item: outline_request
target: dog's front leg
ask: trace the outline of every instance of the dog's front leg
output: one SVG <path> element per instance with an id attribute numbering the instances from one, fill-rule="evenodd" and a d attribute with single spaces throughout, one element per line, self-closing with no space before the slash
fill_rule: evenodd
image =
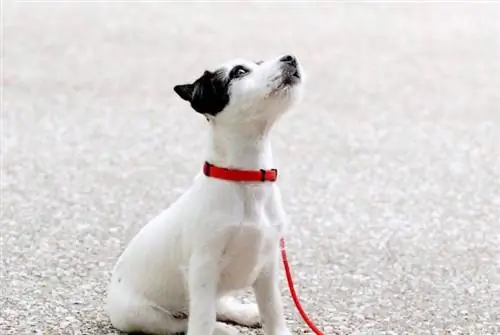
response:
<path id="1" fill-rule="evenodd" d="M 284 310 L 280 294 L 278 273 L 279 265 L 279 250 L 275 249 L 275 255 L 263 269 L 257 278 L 253 286 L 263 325 L 263 328 L 266 335 L 292 335 L 286 326 L 284 315 Z"/>
<path id="2" fill-rule="evenodd" d="M 200 252 L 192 255 L 189 263 L 188 276 L 189 304 L 189 311 L 188 330 L 187 335 L 203 335 L 212 334 L 214 330 L 216 321 L 216 303 L 217 287 L 219 279 L 219 270 L 216 256 L 212 258 L 207 255 Z"/>
<path id="3" fill-rule="evenodd" d="M 217 289 L 220 277 L 219 258 L 205 253 L 196 253 L 190 258 L 188 273 L 189 307 L 188 320 L 188 328 L 187 335 L 233 335 L 238 334 L 237 330 L 232 327 L 216 321 L 216 305 Z"/>

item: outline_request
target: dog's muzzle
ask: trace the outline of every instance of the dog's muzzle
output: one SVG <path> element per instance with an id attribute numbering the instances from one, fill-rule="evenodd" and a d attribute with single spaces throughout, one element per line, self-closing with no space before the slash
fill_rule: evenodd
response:
<path id="1" fill-rule="evenodd" d="M 290 55 L 286 55 L 280 58 L 281 67 L 282 71 L 283 85 L 293 85 L 300 82 L 301 76 L 297 60 L 294 56 Z"/>

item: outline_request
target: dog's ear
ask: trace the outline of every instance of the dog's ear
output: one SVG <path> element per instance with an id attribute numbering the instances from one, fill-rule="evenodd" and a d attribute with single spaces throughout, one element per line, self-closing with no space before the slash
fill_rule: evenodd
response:
<path id="1" fill-rule="evenodd" d="M 227 82 L 220 72 L 216 72 L 204 71 L 203 75 L 191 84 L 177 85 L 174 87 L 174 91 L 184 100 L 188 101 L 193 109 L 200 114 L 210 115 L 214 116 L 223 110 L 229 101 L 228 88 Z"/>
<path id="2" fill-rule="evenodd" d="M 174 86 L 174 90 L 179 96 L 181 98 L 184 100 L 191 102 L 193 99 L 194 84 L 184 84 L 182 85 L 178 85 Z"/>

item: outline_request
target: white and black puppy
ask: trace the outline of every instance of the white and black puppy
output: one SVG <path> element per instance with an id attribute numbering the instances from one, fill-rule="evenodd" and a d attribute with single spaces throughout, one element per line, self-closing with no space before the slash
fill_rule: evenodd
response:
<path id="1" fill-rule="evenodd" d="M 174 203 L 146 225 L 131 241 L 119 259 L 113 271 L 107 299 L 107 308 L 112 324 L 120 330 L 127 332 L 140 332 L 148 334 L 170 334 L 186 331 L 188 335 L 237 334 L 236 328 L 220 321 L 249 326 L 263 325 L 266 335 L 290 335 L 285 322 L 279 287 L 280 254 L 279 241 L 287 222 L 278 186 L 272 182 L 248 181 L 243 182 L 223 180 L 199 174 L 191 188 Z M 213 71 L 207 71 L 193 83 L 173 87 L 176 93 L 209 120 L 209 143 L 205 160 L 215 166 L 241 170 L 268 170 L 274 168 L 269 135 L 272 126 L 298 99 L 302 84 L 302 71 L 296 58 L 290 54 L 263 62 L 251 62 L 243 60 L 234 60 Z M 229 295 L 233 292 L 252 287 L 258 304 L 242 304 Z"/>

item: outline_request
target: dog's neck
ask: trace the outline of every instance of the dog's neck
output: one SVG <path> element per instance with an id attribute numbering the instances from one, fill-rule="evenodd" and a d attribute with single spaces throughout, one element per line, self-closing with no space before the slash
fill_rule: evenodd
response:
<path id="1" fill-rule="evenodd" d="M 228 168 L 251 170 L 260 169 L 269 169 L 274 168 L 270 139 L 269 138 L 269 133 L 271 126 L 260 126 L 254 125 L 238 127 L 230 127 L 218 125 L 211 122 L 210 124 L 208 152 L 206 160 L 212 164 Z"/>

